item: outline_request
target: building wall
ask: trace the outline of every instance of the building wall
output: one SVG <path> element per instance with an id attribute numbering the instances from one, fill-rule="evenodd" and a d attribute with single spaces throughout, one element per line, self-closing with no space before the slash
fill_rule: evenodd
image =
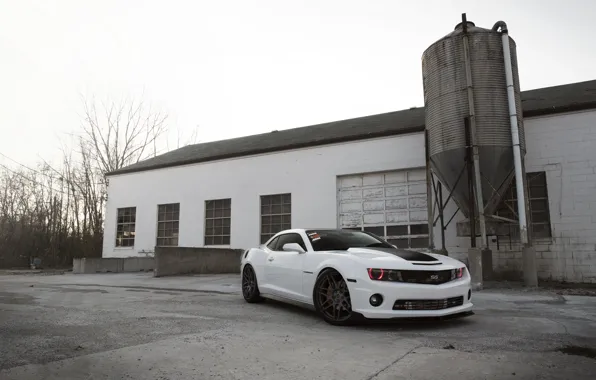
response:
<path id="1" fill-rule="evenodd" d="M 538 274 L 540 279 L 548 280 L 596 283 L 596 111 L 581 112 L 531 118 L 525 120 L 527 149 L 526 160 L 526 169 L 527 173 L 545 171 L 548 189 L 549 210 L 552 238 L 535 238 L 534 245 L 537 251 Z M 493 266 L 497 273 L 506 277 L 515 278 L 521 276 L 522 262 L 520 245 L 514 240 L 511 244 L 505 242 L 498 247 L 491 240 L 488 245 L 493 251 Z M 469 238 L 456 237 L 455 229 L 450 225 L 446 235 L 446 245 L 450 255 L 463 259 L 470 244 Z M 450 217 L 457 208 L 451 201 L 445 213 Z M 436 244 L 440 246 L 440 228 L 435 228 Z M 453 223 L 464 219 L 460 212 Z M 449 194 L 444 188 L 443 193 Z"/>
<path id="2" fill-rule="evenodd" d="M 107 202 L 103 253 L 103 257 L 122 257 L 144 255 L 141 251 L 153 251 L 156 244 L 157 204 L 180 202 L 180 225 L 179 246 L 203 247 L 205 200 L 231 198 L 231 248 L 245 248 L 258 244 L 260 235 L 260 195 L 291 193 L 292 208 L 291 221 L 292 226 L 314 226 L 318 228 L 337 228 L 336 197 L 337 176 L 349 174 L 399 169 L 424 166 L 424 136 L 418 133 L 388 138 L 377 139 L 298 150 L 136 173 L 110 177 Z M 136 235 L 134 248 L 115 248 L 116 216 L 117 208 L 136 206 Z"/>
<path id="3" fill-rule="evenodd" d="M 156 245 L 157 204 L 180 202 L 180 246 L 203 247 L 205 200 L 231 197 L 231 248 L 246 248 L 259 243 L 260 221 L 260 195 L 292 193 L 291 226 L 337 227 L 337 176 L 412 168 L 424 166 L 424 139 L 422 133 L 311 148 L 110 177 L 106 215 L 103 257 L 143 256 L 142 250 L 152 251 Z M 527 148 L 526 169 L 528 173 L 546 171 L 552 237 L 535 240 L 540 278 L 576 282 L 596 282 L 596 111 L 589 111 L 525 119 Z M 522 266 L 520 249 L 516 242 L 497 245 L 490 240 L 489 245 L 494 253 L 493 265 L 497 273 L 519 279 Z M 136 238 L 134 248 L 115 248 L 116 208 L 137 206 Z M 464 259 L 470 244 L 469 238 L 456 237 L 455 223 L 464 219 L 459 212 L 446 230 L 446 246 L 451 256 Z M 451 201 L 445 211 L 445 219 L 450 218 L 457 208 Z M 435 246 L 440 247 L 440 226 L 434 228 Z M 449 190 L 443 189 L 444 198 Z"/>

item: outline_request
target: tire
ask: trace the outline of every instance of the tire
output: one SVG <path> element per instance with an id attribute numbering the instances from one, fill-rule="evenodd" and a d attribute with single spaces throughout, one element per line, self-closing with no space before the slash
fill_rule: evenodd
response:
<path id="1" fill-rule="evenodd" d="M 251 265 L 245 265 L 242 275 L 242 293 L 244 298 L 246 302 L 251 303 L 256 303 L 261 302 L 265 299 L 260 296 L 260 292 L 258 288 L 258 285 L 255 271 Z"/>
<path id="2" fill-rule="evenodd" d="M 355 316 L 352 310 L 351 301 L 348 286 L 340 273 L 333 269 L 326 269 L 320 274 L 315 283 L 313 294 L 313 299 L 316 311 L 326 322 L 332 325 L 341 326 L 352 324 L 355 320 Z"/>

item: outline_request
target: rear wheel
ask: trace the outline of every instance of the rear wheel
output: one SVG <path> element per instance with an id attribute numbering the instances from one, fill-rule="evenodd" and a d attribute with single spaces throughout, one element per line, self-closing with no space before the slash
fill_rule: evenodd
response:
<path id="1" fill-rule="evenodd" d="M 317 311 L 327 323 L 334 325 L 345 325 L 353 322 L 354 318 L 352 310 L 350 295 L 349 290 L 345 281 L 337 270 L 329 269 L 323 272 L 318 278 L 315 284 L 314 291 L 314 303 Z"/>
<path id="2" fill-rule="evenodd" d="M 242 277 L 242 291 L 244 299 L 249 303 L 254 303 L 263 301 L 259 291 L 255 271 L 251 265 L 246 265 L 243 270 Z"/>

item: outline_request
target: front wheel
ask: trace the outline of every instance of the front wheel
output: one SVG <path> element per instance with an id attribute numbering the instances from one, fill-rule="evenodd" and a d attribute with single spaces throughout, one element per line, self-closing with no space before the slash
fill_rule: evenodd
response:
<path id="1" fill-rule="evenodd" d="M 242 277 L 242 291 L 244 299 L 249 303 L 254 303 L 263 301 L 263 299 L 260 295 L 260 291 L 259 291 L 255 272 L 251 265 L 246 265 L 243 270 Z"/>
<path id="2" fill-rule="evenodd" d="M 340 273 L 332 269 L 327 269 L 318 278 L 315 284 L 314 291 L 314 303 L 317 311 L 327 323 L 334 325 L 346 325 L 352 322 L 354 318 L 352 310 L 349 290 L 346 283 Z"/>

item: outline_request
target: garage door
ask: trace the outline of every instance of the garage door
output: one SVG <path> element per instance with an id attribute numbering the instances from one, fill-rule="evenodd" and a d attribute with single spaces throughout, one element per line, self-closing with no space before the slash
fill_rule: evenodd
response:
<path id="1" fill-rule="evenodd" d="M 338 220 L 339 228 L 348 229 L 364 230 L 385 238 L 390 242 L 400 248 L 428 248 L 428 222 L 426 191 L 426 174 L 424 168 L 398 171 L 352 175 L 338 177 L 337 185 L 338 213 Z"/>

